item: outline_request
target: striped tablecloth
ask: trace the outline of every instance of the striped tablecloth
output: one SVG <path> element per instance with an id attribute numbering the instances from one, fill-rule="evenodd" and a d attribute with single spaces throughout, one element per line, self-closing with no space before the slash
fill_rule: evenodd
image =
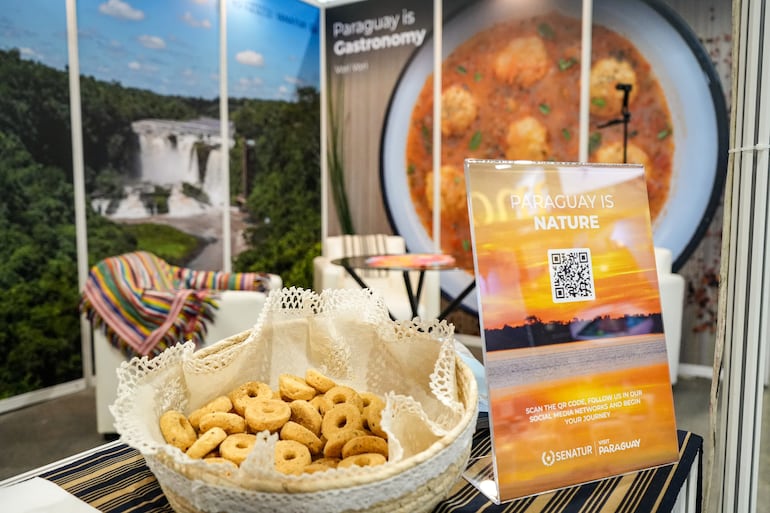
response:
<path id="1" fill-rule="evenodd" d="M 679 494 L 692 470 L 697 477 L 696 504 L 700 506 L 700 470 L 703 440 L 699 435 L 679 430 L 680 461 L 675 464 L 628 474 L 497 505 L 491 503 L 464 479 L 458 481 L 448 498 L 435 508 L 434 513 L 482 512 L 489 513 L 654 513 L 671 511 Z M 32 473 L 57 484 L 70 493 L 105 513 L 131 512 L 140 513 L 173 513 L 155 478 L 146 465 L 140 453 L 120 442 L 112 442 L 89 452 L 44 468 L 42 472 Z M 481 428 L 474 435 L 471 459 L 490 453 L 489 431 Z"/>

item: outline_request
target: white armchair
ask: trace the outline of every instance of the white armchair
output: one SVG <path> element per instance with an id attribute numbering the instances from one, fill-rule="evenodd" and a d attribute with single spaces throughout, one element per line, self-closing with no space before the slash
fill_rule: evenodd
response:
<path id="1" fill-rule="evenodd" d="M 314 258 L 314 290 L 319 293 L 325 289 L 360 288 L 359 284 L 352 278 L 342 266 L 333 264 L 332 260 L 344 257 L 383 254 L 406 254 L 406 246 L 403 237 L 396 235 L 374 234 L 372 235 L 344 235 L 327 237 L 322 243 L 322 255 Z M 412 313 L 402 271 L 374 270 L 362 270 L 357 272 L 369 289 L 382 296 L 392 315 L 397 319 L 412 319 Z M 438 317 L 440 309 L 440 287 L 438 271 L 426 271 L 418 308 L 418 316 L 425 319 Z M 412 289 L 416 291 L 420 273 L 414 272 L 410 274 Z"/>
<path id="2" fill-rule="evenodd" d="M 685 285 L 684 277 L 672 272 L 672 255 L 669 249 L 655 247 L 655 253 L 656 265 L 658 276 L 663 325 L 669 365 L 671 383 L 675 384 L 677 380 L 679 364 Z"/>

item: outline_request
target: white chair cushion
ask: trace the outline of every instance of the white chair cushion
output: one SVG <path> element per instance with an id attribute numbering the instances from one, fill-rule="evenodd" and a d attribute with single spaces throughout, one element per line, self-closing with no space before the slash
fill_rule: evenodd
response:
<path id="1" fill-rule="evenodd" d="M 208 345 L 251 328 L 254 326 L 265 303 L 267 296 L 264 292 L 233 290 L 221 291 L 214 320 L 207 325 L 208 329 L 202 345 Z M 123 353 L 108 341 L 101 330 L 92 330 L 95 368 L 95 396 L 97 420 L 97 432 L 103 434 L 115 433 L 114 419 L 108 408 L 116 400 L 118 384 L 116 370 L 126 359 Z M 271 275 L 271 282 L 281 288 L 280 277 L 275 282 Z"/>
<path id="2" fill-rule="evenodd" d="M 655 248 L 655 255 L 659 286 L 662 317 L 669 364 L 671 383 L 675 385 L 677 381 L 681 342 L 683 310 L 684 306 L 685 280 L 678 274 L 672 272 L 672 255 L 670 250 L 663 248 Z"/>

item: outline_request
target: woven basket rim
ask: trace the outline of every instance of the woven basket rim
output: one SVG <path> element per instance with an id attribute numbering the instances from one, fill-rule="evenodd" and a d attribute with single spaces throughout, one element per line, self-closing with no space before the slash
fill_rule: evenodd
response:
<path id="1" fill-rule="evenodd" d="M 368 513 L 420 513 L 432 511 L 441 500 L 446 497 L 454 484 L 461 476 L 470 455 L 470 443 L 464 451 L 458 452 L 458 456 L 452 464 L 441 473 L 433 477 L 413 490 L 409 490 L 403 495 L 393 500 L 383 500 L 364 509 Z M 203 513 L 192 505 L 190 501 L 180 495 L 173 490 L 161 484 L 162 489 L 173 509 L 178 513 Z M 364 510 L 358 508 L 352 510 L 348 509 L 341 513 L 356 513 Z"/>
<path id="2" fill-rule="evenodd" d="M 469 366 L 457 355 L 455 359 L 455 371 L 460 402 L 464 407 L 464 411 L 458 422 L 451 430 L 425 450 L 396 462 L 389 462 L 383 465 L 367 468 L 367 472 L 355 475 L 349 473 L 339 474 L 332 472 L 314 475 L 314 479 L 289 476 L 283 476 L 273 479 L 261 479 L 251 487 L 233 486 L 241 492 L 277 493 L 281 494 L 294 493 L 311 493 L 350 488 L 386 480 L 426 462 L 453 444 L 468 427 L 470 423 L 475 423 L 477 415 L 478 392 L 475 378 Z M 156 462 L 186 477 L 207 482 L 206 474 L 194 476 L 186 473 L 191 467 L 177 465 L 162 450 L 156 453 L 144 454 L 145 458 L 151 458 Z M 205 354 L 209 355 L 243 342 L 240 333 L 209 346 Z M 221 484 L 221 479 L 218 475 L 216 481 L 209 484 Z M 201 351 L 197 351 L 193 354 L 194 358 Z"/>

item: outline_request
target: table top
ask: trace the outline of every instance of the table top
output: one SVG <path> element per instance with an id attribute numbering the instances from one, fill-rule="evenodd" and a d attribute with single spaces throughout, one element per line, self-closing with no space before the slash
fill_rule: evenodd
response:
<path id="1" fill-rule="evenodd" d="M 455 270 L 462 269 L 451 255 L 428 253 L 406 253 L 404 254 L 387 254 L 350 256 L 331 260 L 334 264 L 356 269 L 377 270 L 425 271 L 432 270 Z"/>
<path id="2" fill-rule="evenodd" d="M 630 513 L 650 513 L 671 510 L 694 464 L 700 464 L 703 444 L 703 438 L 690 432 L 678 431 L 680 458 L 679 463 L 644 470 L 517 500 L 499 505 L 492 504 L 469 483 L 463 479 L 458 480 L 447 498 L 435 507 L 434 513 L 468 513 L 482 510 L 488 513 L 568 513 L 589 510 L 596 513 L 608 513 L 620 510 Z M 104 513 L 174 513 L 157 481 L 145 463 L 143 456 L 135 449 L 116 441 L 75 456 L 24 475 L 26 479 L 37 476 L 50 481 Z M 491 449 L 489 433 L 482 416 L 473 439 L 471 460 L 485 456 Z M 20 479 L 3 481 L 0 486 L 13 484 Z"/>

